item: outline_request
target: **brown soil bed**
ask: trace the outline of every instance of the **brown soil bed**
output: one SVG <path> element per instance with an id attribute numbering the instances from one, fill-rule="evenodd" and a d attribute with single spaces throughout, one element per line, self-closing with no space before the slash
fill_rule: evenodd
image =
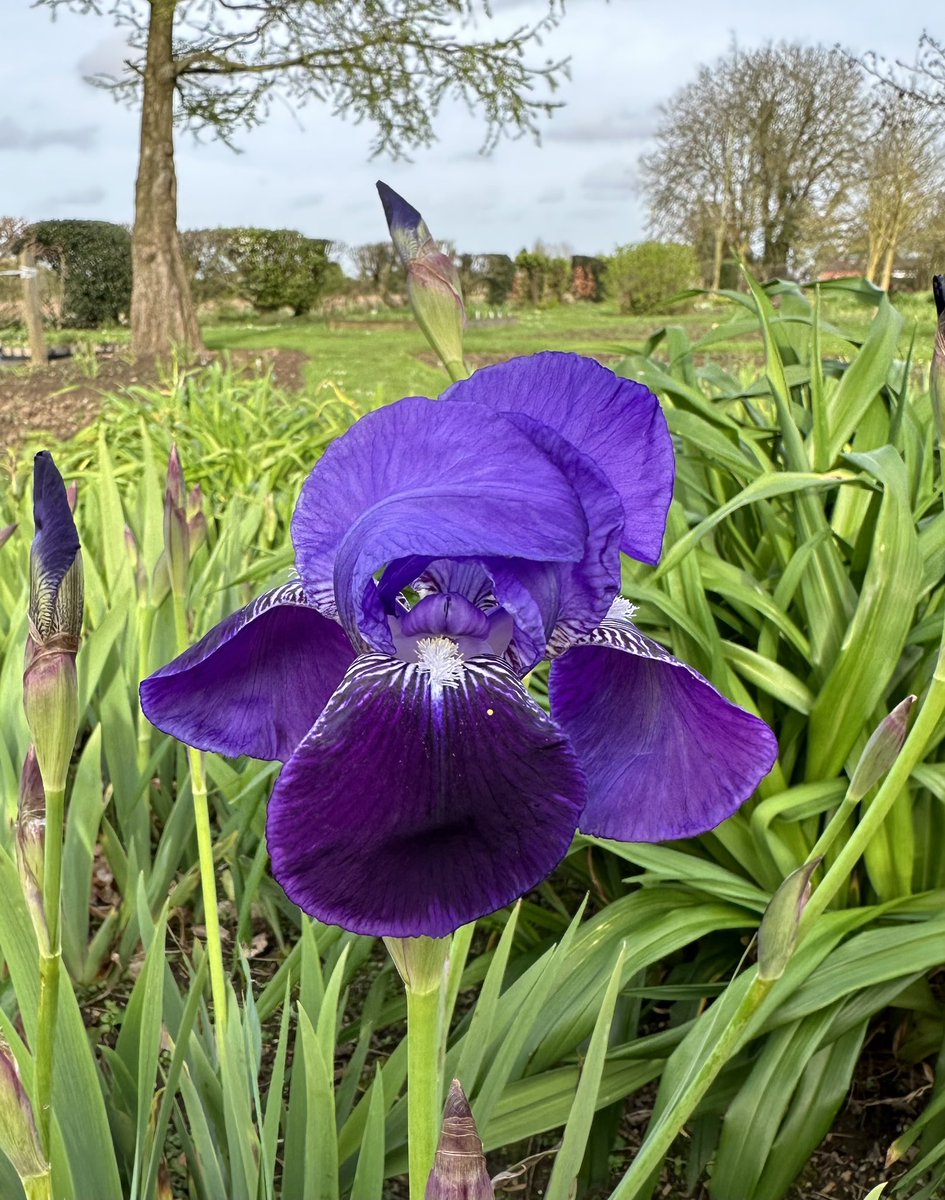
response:
<path id="1" fill-rule="evenodd" d="M 125 392 L 136 387 L 159 385 L 162 373 L 153 359 L 143 358 L 133 359 L 120 352 L 97 357 L 93 368 L 69 358 L 58 359 L 38 368 L 0 365 L 0 455 L 10 455 L 31 434 L 49 434 L 58 439 L 66 439 L 95 419 L 107 394 Z M 299 351 L 280 349 L 230 351 L 228 357 L 236 369 L 255 376 L 270 372 L 278 385 L 288 391 L 300 391 L 303 386 L 307 356 Z M 209 354 L 201 362 L 208 363 L 218 356 Z"/>

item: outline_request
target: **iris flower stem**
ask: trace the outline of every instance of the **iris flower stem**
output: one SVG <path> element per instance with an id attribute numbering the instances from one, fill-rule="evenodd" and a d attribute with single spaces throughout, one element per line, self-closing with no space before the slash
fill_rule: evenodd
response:
<path id="1" fill-rule="evenodd" d="M 945 628 L 928 693 L 901 751 L 869 806 L 806 904 L 800 927 L 802 933 L 823 912 L 842 886 L 873 837 L 877 834 L 892 807 L 906 786 L 913 769 L 923 757 L 929 741 L 945 710 Z M 835 821 L 843 808 L 842 804 Z"/>
<path id="2" fill-rule="evenodd" d="M 37 1124 L 42 1146 L 48 1158 L 50 1149 L 54 1052 L 58 1012 L 58 1000 L 61 965 L 61 933 L 60 924 L 62 853 L 65 797 L 63 788 L 46 790 L 46 823 L 44 857 L 43 900 L 47 933 L 46 944 L 40 947 L 40 988 L 35 1066 L 36 1076 Z"/>
<path id="3" fill-rule="evenodd" d="M 452 380 L 455 382 L 469 378 L 471 373 L 466 365 L 465 360 L 452 360 L 448 361 L 443 358 L 444 365 Z"/>
<path id="4" fill-rule="evenodd" d="M 721 1030 L 710 1051 L 692 1077 L 674 1097 L 661 1116 L 656 1118 L 636 1157 L 612 1194 L 610 1200 L 631 1200 L 644 1191 L 651 1175 L 658 1168 L 678 1133 L 725 1065 L 741 1046 L 748 1025 L 773 986 L 774 980 L 761 979 L 756 974 L 725 1028 Z"/>
<path id="5" fill-rule="evenodd" d="M 149 603 L 141 606 L 139 614 L 140 620 L 138 679 L 145 679 L 149 673 L 150 659 L 150 646 L 154 616 L 154 609 Z M 139 704 L 137 715 L 137 767 L 140 775 L 147 766 L 150 755 L 150 736 L 151 728 Z"/>
<path id="6" fill-rule="evenodd" d="M 227 1019 L 227 994 L 217 898 L 212 836 L 203 753 L 189 746 L 187 751 L 198 849 L 199 867 L 206 933 L 206 940 L 218 1051 L 222 1057 Z M 176 635 L 179 653 L 183 653 L 190 645 L 185 597 L 175 591 L 173 598 L 174 603 Z"/>
<path id="7" fill-rule="evenodd" d="M 22 1181 L 24 1190 L 27 1200 L 51 1200 L 52 1194 L 51 1172 L 47 1169 L 42 1175 L 32 1176 Z"/>
<path id="8" fill-rule="evenodd" d="M 434 1162 L 440 1117 L 442 1060 L 441 1011 L 442 986 L 433 990 L 420 991 L 407 986 L 408 1068 L 408 1151 L 410 1200 L 423 1200 L 429 1176 Z"/>
<path id="9" fill-rule="evenodd" d="M 848 790 L 806 859 L 808 863 L 816 859 L 825 857 L 854 811 L 862 796 L 857 796 Z"/>

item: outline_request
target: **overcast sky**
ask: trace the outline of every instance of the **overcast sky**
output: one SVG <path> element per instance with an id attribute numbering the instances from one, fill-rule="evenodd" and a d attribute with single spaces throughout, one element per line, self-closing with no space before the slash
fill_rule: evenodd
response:
<path id="1" fill-rule="evenodd" d="M 514 253 L 538 239 L 582 253 L 596 253 L 645 236 L 646 212 L 635 187 L 636 163 L 656 125 L 659 104 L 692 78 L 698 65 L 726 53 L 734 37 L 745 50 L 770 40 L 792 39 L 912 60 L 921 30 L 945 34 L 940 0 L 907 0 L 894 4 L 877 0 L 793 0 L 780 4 L 758 0 L 570 0 L 561 28 L 535 53 L 538 59 L 571 55 L 571 80 L 558 94 L 566 106 L 545 124 L 540 147 L 524 140 L 503 143 L 486 159 L 477 154 L 484 128 L 460 109 L 444 111 L 438 124 L 440 140 L 431 150 L 415 152 L 412 163 L 370 158 L 370 130 L 344 122 L 313 104 L 295 114 L 278 105 L 264 127 L 239 137 L 240 155 L 214 143 L 196 145 L 187 134 L 177 140 L 181 228 L 243 225 L 290 228 L 351 244 L 381 240 L 387 233 L 372 184 L 381 176 L 422 210 L 436 238 L 452 238 L 461 250 Z M 124 44 L 107 17 L 61 13 L 55 22 L 27 0 L 3 0 L 0 29 L 0 213 L 34 219 L 79 217 L 131 222 L 137 143 L 136 115 L 83 81 L 84 74 L 120 63 Z M 500 21 L 527 21 L 545 11 L 544 0 L 493 0 Z"/>

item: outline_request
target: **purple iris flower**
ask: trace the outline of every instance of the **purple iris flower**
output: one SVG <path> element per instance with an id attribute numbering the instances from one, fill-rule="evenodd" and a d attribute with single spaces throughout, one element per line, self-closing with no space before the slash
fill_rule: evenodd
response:
<path id="1" fill-rule="evenodd" d="M 291 525 L 300 580 L 270 592 L 225 620 L 191 649 L 141 683 L 142 705 L 152 723 L 197 748 L 285 762 L 269 803 L 267 833 L 274 875 L 292 900 L 314 917 L 368 934 L 439 937 L 514 900 L 546 877 L 565 855 L 576 831 L 622 840 L 660 840 L 703 833 L 733 813 L 771 768 L 778 748 L 770 730 L 632 625 L 632 605 L 619 597 L 621 550 L 646 563 L 658 561 L 674 478 L 673 446 L 658 401 L 646 388 L 576 354 L 544 353 L 480 370 L 436 399 L 408 398 L 366 416 L 331 446 L 304 485 Z M 550 717 L 529 695 L 521 679 L 545 657 L 552 657 Z"/>

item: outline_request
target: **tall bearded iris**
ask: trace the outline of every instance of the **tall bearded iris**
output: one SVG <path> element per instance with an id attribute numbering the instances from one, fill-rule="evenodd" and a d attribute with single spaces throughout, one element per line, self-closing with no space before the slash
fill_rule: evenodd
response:
<path id="1" fill-rule="evenodd" d="M 479 370 L 436 401 L 412 397 L 368 415 L 331 446 L 303 488 L 291 525 L 300 580 L 259 597 L 141 685 L 143 710 L 155 725 L 197 748 L 285 762 L 269 804 L 267 834 L 275 877 L 300 908 L 324 921 L 374 935 L 438 937 L 513 900 L 545 878 L 565 854 L 576 830 L 611 838 L 649 841 L 697 834 L 718 824 L 751 794 L 776 757 L 776 742 L 764 722 L 735 706 L 631 623 L 632 607 L 619 598 L 620 550 L 646 563 L 658 561 L 675 473 L 671 440 L 656 398 L 645 388 L 575 354 L 546 353 Z M 529 695 L 521 679 L 546 656 L 552 658 L 550 717 Z"/>

